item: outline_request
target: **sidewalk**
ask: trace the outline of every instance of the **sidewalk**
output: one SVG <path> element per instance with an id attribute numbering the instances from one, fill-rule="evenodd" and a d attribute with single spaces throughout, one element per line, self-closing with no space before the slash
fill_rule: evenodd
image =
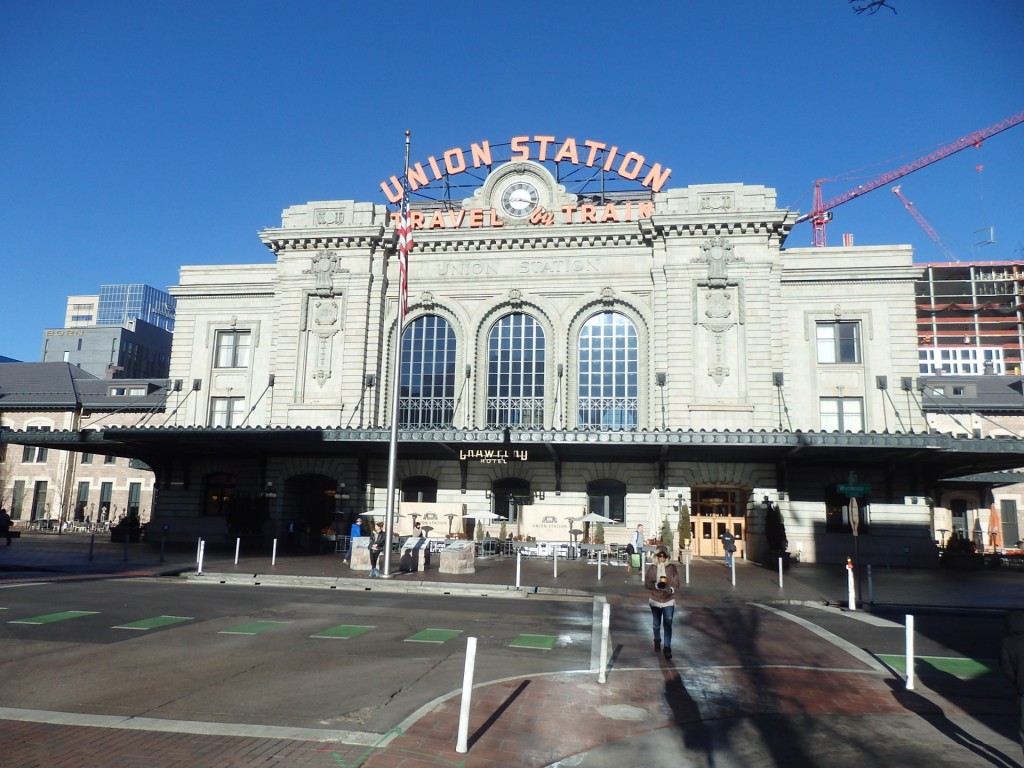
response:
<path id="1" fill-rule="evenodd" d="M 363 766 L 378 768 L 429 766 L 576 766 L 594 768 L 639 764 L 650 766 L 829 765 L 1016 765 L 1022 752 L 1014 741 L 1016 704 L 1007 686 L 953 681 L 932 691 L 923 680 L 914 691 L 864 651 L 779 614 L 787 605 L 847 606 L 846 568 L 799 564 L 784 574 L 781 588 L 777 573 L 742 561 L 736 567 L 736 586 L 721 561 L 695 559 L 677 605 L 675 658 L 669 663 L 651 651 L 640 578 L 617 566 L 604 566 L 599 581 L 596 567 L 581 560 L 559 561 L 557 578 L 552 560 L 523 559 L 518 565 L 514 558 L 477 561 L 475 574 L 454 577 L 432 570 L 372 580 L 344 566 L 339 555 L 299 556 L 283 552 L 272 566 L 270 553 L 243 553 L 236 566 L 233 552 L 207 551 L 202 575 L 195 574 L 195 550 L 164 553 L 144 545 L 122 546 L 76 534 L 34 534 L 0 548 L 0 583 L 44 571 L 63 579 L 112 575 L 177 574 L 203 581 L 365 590 L 485 594 L 496 599 L 555 599 L 569 595 L 604 597 L 611 606 L 611 658 L 603 684 L 594 669 L 485 682 L 474 687 L 466 755 L 455 752 L 461 704 L 460 690 L 436 700 L 370 746 L 294 743 L 265 738 L 261 755 L 276 755 L 273 766 Z M 862 572 L 862 592 L 874 596 L 876 610 L 994 611 L 1024 606 L 1024 574 L 1002 571 L 963 573 L 873 569 L 870 583 Z M 230 736 L 190 737 L 208 753 L 230 747 Z M 141 731 L 121 735 L 130 751 L 157 737 Z M 195 767 L 261 763 L 206 762 L 198 751 L 189 764 Z M 723 627 L 744 629 L 727 636 Z M 0 731 L 6 742 L 9 722 Z"/>

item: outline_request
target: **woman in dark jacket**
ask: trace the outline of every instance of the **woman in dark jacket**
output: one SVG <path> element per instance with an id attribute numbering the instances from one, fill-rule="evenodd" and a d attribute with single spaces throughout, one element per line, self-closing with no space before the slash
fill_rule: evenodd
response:
<path id="1" fill-rule="evenodd" d="M 680 584 L 677 567 L 674 563 L 669 563 L 669 550 L 664 546 L 658 546 L 654 554 L 654 563 L 647 568 L 644 584 L 649 593 L 649 604 L 652 615 L 655 653 L 662 649 L 662 636 L 664 640 L 664 657 L 669 661 L 672 657 L 671 642 L 675 603 L 675 593 Z"/>

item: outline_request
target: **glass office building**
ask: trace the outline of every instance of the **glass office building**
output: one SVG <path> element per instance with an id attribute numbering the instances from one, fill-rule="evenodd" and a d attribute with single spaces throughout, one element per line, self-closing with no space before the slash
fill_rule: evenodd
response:
<path id="1" fill-rule="evenodd" d="M 161 329 L 174 332 L 175 299 L 167 293 L 148 285 L 140 284 L 112 284 L 101 286 L 97 317 L 97 325 L 115 325 L 122 326 L 135 317 Z"/>

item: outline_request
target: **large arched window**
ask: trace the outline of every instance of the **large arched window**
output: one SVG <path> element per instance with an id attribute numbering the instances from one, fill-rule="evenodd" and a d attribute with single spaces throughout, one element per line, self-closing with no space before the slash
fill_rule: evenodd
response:
<path id="1" fill-rule="evenodd" d="M 592 317 L 583 326 L 579 334 L 578 403 L 579 427 L 613 430 L 636 429 L 638 413 L 638 337 L 633 323 L 619 312 L 606 311 Z"/>
<path id="2" fill-rule="evenodd" d="M 545 336 L 542 328 L 533 317 L 520 313 L 505 315 L 492 327 L 488 339 L 488 372 L 486 420 L 489 428 L 511 426 L 544 427 Z"/>
<path id="3" fill-rule="evenodd" d="M 494 482 L 492 486 L 493 513 L 507 519 L 509 523 L 519 525 L 521 518 L 520 510 L 524 506 L 532 504 L 532 493 L 528 482 L 518 478 L 504 478 Z"/>
<path id="4" fill-rule="evenodd" d="M 409 324 L 403 334 L 400 411 L 399 426 L 414 428 L 439 428 L 453 425 L 456 379 L 455 373 L 456 355 L 456 339 L 454 331 L 446 320 L 436 315 L 428 315 L 418 318 Z"/>
<path id="5" fill-rule="evenodd" d="M 405 502 L 428 503 L 436 503 L 438 483 L 436 479 L 424 476 L 412 476 L 402 480 L 401 487 L 401 500 Z"/>
<path id="6" fill-rule="evenodd" d="M 588 513 L 595 513 L 612 519 L 622 524 L 625 520 L 625 510 L 626 488 L 625 484 L 615 480 L 604 479 L 590 482 L 587 486 L 588 504 Z"/>

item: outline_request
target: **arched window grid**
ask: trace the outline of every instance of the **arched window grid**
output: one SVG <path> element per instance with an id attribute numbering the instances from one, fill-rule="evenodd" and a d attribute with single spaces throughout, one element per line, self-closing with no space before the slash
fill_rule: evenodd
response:
<path id="1" fill-rule="evenodd" d="M 498 319 L 490 329 L 487 339 L 487 377 L 486 428 L 513 426 L 541 429 L 544 425 L 546 342 L 544 328 L 533 316 L 525 313 L 510 313 Z"/>
<path id="2" fill-rule="evenodd" d="M 621 312 L 607 310 L 593 315 L 584 322 L 579 332 L 577 354 L 577 399 L 578 427 L 582 429 L 615 430 L 635 430 L 639 420 L 639 340 L 635 324 Z"/>
<path id="3" fill-rule="evenodd" d="M 434 429 L 452 426 L 455 414 L 457 377 L 456 372 L 457 348 L 456 335 L 450 323 L 442 317 L 432 314 L 418 317 L 407 325 L 402 334 L 401 393 L 399 405 L 399 425 L 404 428 Z"/>

